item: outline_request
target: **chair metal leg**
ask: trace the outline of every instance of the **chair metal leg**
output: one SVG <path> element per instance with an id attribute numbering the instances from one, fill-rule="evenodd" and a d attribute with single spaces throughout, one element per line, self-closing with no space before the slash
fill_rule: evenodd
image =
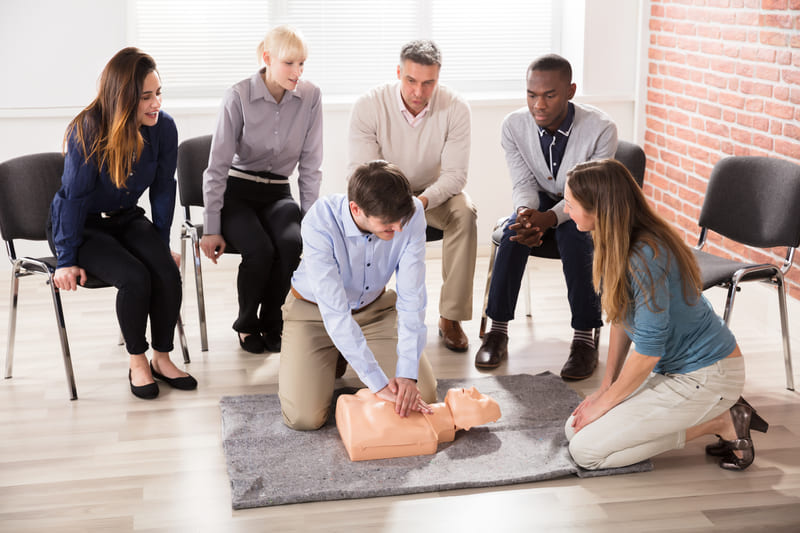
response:
<path id="1" fill-rule="evenodd" d="M 530 281 L 530 277 L 528 268 L 528 264 L 526 262 L 525 269 L 523 275 L 523 289 L 525 293 L 526 311 L 526 316 L 530 318 L 532 315 L 531 292 Z"/>
<path id="2" fill-rule="evenodd" d="M 734 302 L 738 287 L 738 283 L 735 279 L 731 284 L 729 284 L 727 297 L 726 298 L 726 303 L 723 315 L 723 320 L 727 327 L 729 326 Z"/>
<path id="3" fill-rule="evenodd" d="M 785 287 L 783 275 L 779 270 L 776 277 L 778 284 L 777 288 L 779 304 L 781 325 L 783 349 L 784 353 L 786 380 L 786 388 L 794 392 L 793 373 L 790 346 L 788 319 L 785 295 Z"/>
<path id="4" fill-rule="evenodd" d="M 185 335 L 183 321 L 179 313 L 176 325 L 178 331 L 179 339 L 182 351 L 184 363 L 187 364 L 192 363 L 189 356 L 188 345 Z"/>
<path id="5" fill-rule="evenodd" d="M 78 397 L 71 359 L 69 344 L 66 331 L 64 314 L 59 289 L 55 287 L 51 276 L 48 282 L 51 292 L 62 351 L 69 394 L 71 400 L 76 400 Z"/>
<path id="6" fill-rule="evenodd" d="M 19 264 L 14 263 L 12 269 L 11 277 L 10 296 L 9 314 L 8 337 L 6 356 L 5 373 L 5 379 L 12 378 L 12 373 L 15 339 L 16 320 L 18 304 L 19 274 L 20 268 Z"/>
<path id="7" fill-rule="evenodd" d="M 486 330 L 487 322 L 487 317 L 486 310 L 488 303 L 489 293 L 494 265 L 496 256 L 497 247 L 492 241 L 490 250 L 488 271 L 484 294 L 481 319 L 479 333 L 479 338 L 483 338 Z"/>
<path id="8" fill-rule="evenodd" d="M 191 235 L 192 243 L 192 249 L 197 300 L 198 314 L 200 326 L 201 344 L 201 351 L 208 351 L 207 329 L 202 274 L 199 243 L 196 233 L 193 231 Z"/>

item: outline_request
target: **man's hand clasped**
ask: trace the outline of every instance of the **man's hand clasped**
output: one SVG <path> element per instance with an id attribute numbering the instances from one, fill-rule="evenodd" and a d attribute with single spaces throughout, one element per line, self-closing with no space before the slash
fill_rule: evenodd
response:
<path id="1" fill-rule="evenodd" d="M 542 245 L 542 236 L 547 229 L 557 224 L 557 218 L 552 211 L 541 212 L 535 209 L 523 209 L 518 212 L 516 222 L 508 227 L 516 233 L 510 237 L 510 240 L 529 247 L 536 247 Z"/>

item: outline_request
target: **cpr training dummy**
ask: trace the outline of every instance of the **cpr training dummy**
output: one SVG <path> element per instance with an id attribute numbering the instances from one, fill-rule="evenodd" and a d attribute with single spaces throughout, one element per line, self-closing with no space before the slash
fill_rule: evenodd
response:
<path id="1" fill-rule="evenodd" d="M 446 395 L 444 403 L 431 404 L 432 415 L 414 411 L 410 412 L 406 418 L 396 415 L 394 404 L 380 399 L 368 389 L 361 389 L 355 394 L 341 395 L 338 399 L 335 413 L 337 427 L 351 461 L 357 461 L 434 454 L 440 442 L 450 442 L 454 440 L 456 431 L 461 429 L 468 430 L 472 427 L 496 421 L 501 417 L 499 405 L 494 399 L 482 394 L 473 387 L 469 389 L 450 389 Z"/>

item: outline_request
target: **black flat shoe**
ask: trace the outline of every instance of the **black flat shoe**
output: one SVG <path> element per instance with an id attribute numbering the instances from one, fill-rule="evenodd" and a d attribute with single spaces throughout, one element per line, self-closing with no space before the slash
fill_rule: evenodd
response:
<path id="1" fill-rule="evenodd" d="M 754 459 L 754 448 L 750 433 L 751 429 L 762 432 L 766 432 L 768 428 L 767 422 L 757 414 L 753 408 L 742 398 L 730 409 L 731 416 L 736 433 L 737 439 L 725 442 L 729 449 L 722 457 L 719 464 L 721 468 L 731 470 L 740 471 L 749 467 Z M 738 450 L 742 452 L 742 457 L 738 457 L 733 450 Z"/>
<path id="2" fill-rule="evenodd" d="M 719 440 L 715 443 L 707 445 L 705 449 L 707 455 L 718 457 L 726 457 L 733 449 L 729 443 L 730 441 L 723 440 L 720 435 L 716 435 Z M 752 421 L 750 429 L 761 432 L 766 432 L 769 426 L 767 422 L 760 416 L 757 413 L 747 401 L 740 397 L 737 402 L 745 405 L 752 409 Z"/>
<path id="3" fill-rule="evenodd" d="M 151 360 L 150 365 L 151 371 L 154 378 L 164 382 L 173 388 L 187 391 L 196 389 L 198 385 L 196 379 L 189 375 L 177 378 L 168 378 L 154 370 Z"/>
<path id="4" fill-rule="evenodd" d="M 264 344 L 260 335 L 258 334 L 247 334 L 243 341 L 240 334 L 237 331 L 237 337 L 239 341 L 241 347 L 246 351 L 250 353 L 256 354 L 260 354 L 264 352 Z"/>
<path id="5" fill-rule="evenodd" d="M 129 368 L 129 381 L 132 394 L 135 396 L 142 399 L 153 399 L 157 397 L 159 393 L 159 388 L 157 383 L 155 382 L 140 386 L 133 385 L 131 377 L 131 371 Z"/>
<path id="6" fill-rule="evenodd" d="M 261 335 L 261 339 L 264 347 L 267 352 L 278 353 L 281 351 L 282 342 L 281 331 L 272 331 L 270 332 L 263 332 Z"/>

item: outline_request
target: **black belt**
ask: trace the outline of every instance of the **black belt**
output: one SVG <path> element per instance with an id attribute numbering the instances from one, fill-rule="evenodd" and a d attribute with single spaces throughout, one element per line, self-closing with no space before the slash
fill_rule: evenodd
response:
<path id="1" fill-rule="evenodd" d="M 133 206 L 131 207 L 118 209 L 118 210 L 109 211 L 105 211 L 92 214 L 95 216 L 105 219 L 113 218 L 117 216 L 129 213 L 138 206 Z"/>

